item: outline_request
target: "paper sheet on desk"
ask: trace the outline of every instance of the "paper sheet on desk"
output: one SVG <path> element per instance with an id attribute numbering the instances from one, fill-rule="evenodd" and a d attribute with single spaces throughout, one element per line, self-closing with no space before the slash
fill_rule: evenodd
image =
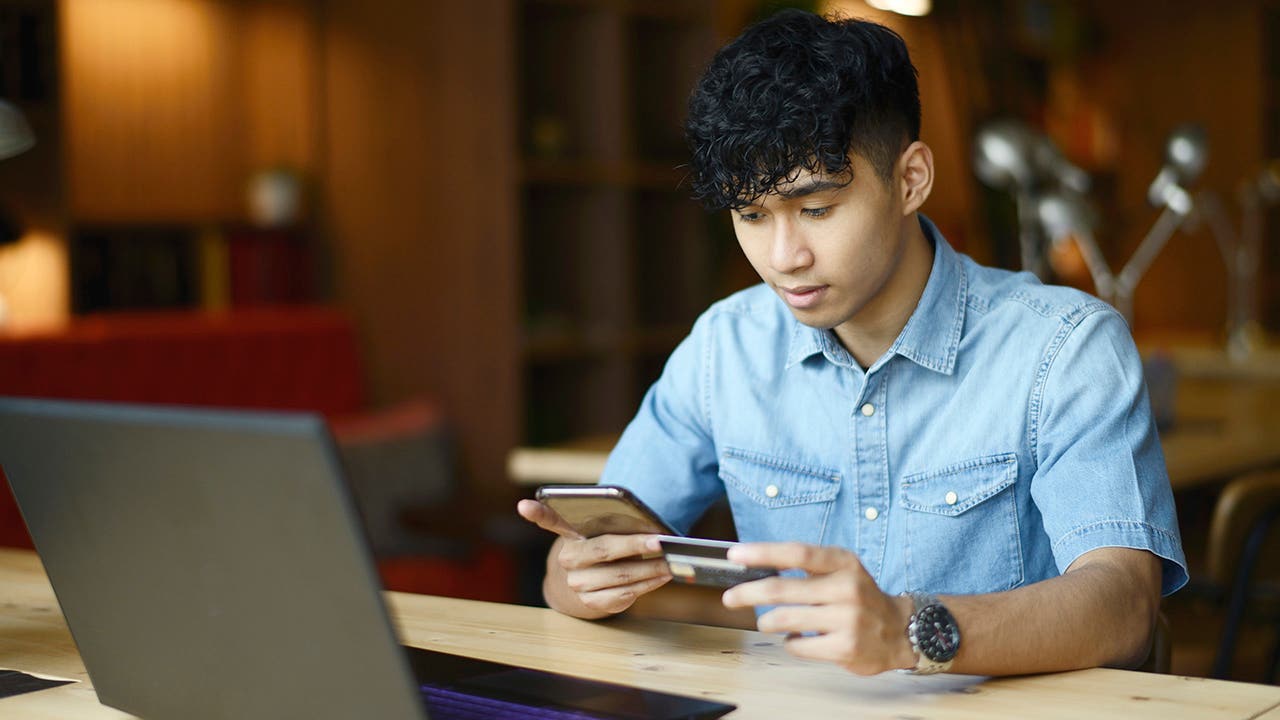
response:
<path id="1" fill-rule="evenodd" d="M 6 668 L 0 668 L 0 699 L 77 682 L 76 680 L 32 673 Z"/>

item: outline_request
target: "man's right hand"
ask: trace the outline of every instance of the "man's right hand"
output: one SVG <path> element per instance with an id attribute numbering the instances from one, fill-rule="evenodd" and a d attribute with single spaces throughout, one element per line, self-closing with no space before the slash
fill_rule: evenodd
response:
<path id="1" fill-rule="evenodd" d="M 546 576 L 543 586 L 544 596 L 549 606 L 563 613 L 582 618 L 592 619 L 620 613 L 630 607 L 640 596 L 662 586 L 672 578 L 662 557 L 643 559 L 643 555 L 660 552 L 660 545 L 655 534 L 608 535 L 586 538 L 580 535 L 552 509 L 534 500 L 521 500 L 516 508 L 523 518 L 559 536 L 548 554 Z"/>

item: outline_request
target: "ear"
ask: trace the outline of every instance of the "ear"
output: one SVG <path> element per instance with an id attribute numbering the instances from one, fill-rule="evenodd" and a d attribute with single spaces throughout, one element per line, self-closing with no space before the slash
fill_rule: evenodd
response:
<path id="1" fill-rule="evenodd" d="M 919 209 L 930 195 L 934 176 L 932 152 L 928 145 L 920 141 L 915 141 L 904 150 L 898 161 L 900 176 L 899 188 L 903 205 L 903 215 L 907 215 Z"/>

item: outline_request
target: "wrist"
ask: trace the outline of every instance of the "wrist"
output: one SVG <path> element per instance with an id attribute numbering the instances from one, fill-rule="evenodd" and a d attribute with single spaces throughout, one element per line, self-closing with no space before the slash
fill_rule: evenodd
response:
<path id="1" fill-rule="evenodd" d="M 900 629 L 895 634 L 893 642 L 896 649 L 892 657 L 892 669 L 913 670 L 917 664 L 917 657 L 909 638 L 905 631 L 909 624 L 914 611 L 914 604 L 911 596 L 903 594 L 892 597 L 897 617 L 894 627 Z"/>
<path id="2" fill-rule="evenodd" d="M 926 674 L 949 671 L 960 646 L 961 636 L 957 622 L 945 605 L 934 595 L 921 592 L 906 593 L 913 605 L 913 611 L 906 630 L 906 634 L 916 659 L 915 673 Z"/>

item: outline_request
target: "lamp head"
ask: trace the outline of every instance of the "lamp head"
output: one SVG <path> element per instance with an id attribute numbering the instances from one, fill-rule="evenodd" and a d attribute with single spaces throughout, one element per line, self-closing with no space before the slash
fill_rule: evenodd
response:
<path id="1" fill-rule="evenodd" d="M 1148 199 L 1151 204 L 1158 207 L 1164 206 L 1184 215 L 1189 214 L 1192 208 L 1192 201 L 1185 187 L 1197 180 L 1207 165 L 1209 153 L 1206 133 L 1201 126 L 1194 124 L 1181 124 L 1173 130 L 1166 143 L 1164 164 L 1148 189 Z"/>
<path id="2" fill-rule="evenodd" d="M 1058 244 L 1077 237 L 1092 236 L 1094 228 L 1094 213 L 1082 196 L 1073 192 L 1053 191 L 1039 197 L 1036 204 L 1036 214 L 1047 238 L 1051 243 Z"/>
<path id="3" fill-rule="evenodd" d="M 22 114 L 16 107 L 4 100 L 0 100 L 0 160 L 15 156 L 31 148 L 35 143 L 35 136 Z"/>
<path id="4" fill-rule="evenodd" d="M 974 167 L 976 173 L 984 183 L 994 188 L 1010 191 L 1029 191 L 1045 185 L 1057 184 L 1077 192 L 1086 192 L 1089 186 L 1089 177 L 1083 170 L 1067 161 L 1054 143 L 1045 135 L 1017 120 L 1003 119 L 988 123 L 979 129 L 975 137 Z"/>
<path id="5" fill-rule="evenodd" d="M 1202 126 L 1194 124 L 1183 124 L 1173 130 L 1166 143 L 1165 164 L 1176 171 L 1181 182 L 1186 183 L 1194 182 L 1204 170 L 1208 160 L 1208 146 L 1206 134 Z"/>
<path id="6" fill-rule="evenodd" d="M 1280 158 L 1270 160 L 1254 180 L 1254 184 L 1257 194 L 1263 201 L 1273 204 L 1280 201 Z"/>
<path id="7" fill-rule="evenodd" d="M 987 185 L 997 189 L 1013 191 L 1029 187 L 1034 180 L 1033 153 L 1034 133 L 1024 124 L 1016 120 L 1005 119 L 991 122 L 981 127 L 975 136 L 974 147 L 974 166 L 976 174 Z"/>

